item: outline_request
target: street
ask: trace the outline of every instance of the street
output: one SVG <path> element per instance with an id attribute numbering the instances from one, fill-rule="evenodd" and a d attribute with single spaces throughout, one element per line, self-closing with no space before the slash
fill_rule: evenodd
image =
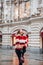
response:
<path id="1" fill-rule="evenodd" d="M 16 54 L 14 49 L 0 49 L 0 65 L 19 65 L 19 62 Z M 34 53 L 30 52 L 27 50 L 25 54 L 25 59 L 23 65 L 43 65 L 43 54 L 38 53 Z"/>

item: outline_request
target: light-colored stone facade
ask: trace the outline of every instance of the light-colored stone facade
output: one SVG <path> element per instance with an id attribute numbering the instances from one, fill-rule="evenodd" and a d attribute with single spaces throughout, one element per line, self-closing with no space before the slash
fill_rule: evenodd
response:
<path id="1" fill-rule="evenodd" d="M 23 20 L 15 22 L 14 23 L 14 19 L 13 22 L 7 22 L 6 18 L 6 14 L 5 11 L 7 10 L 5 4 L 6 6 L 6 0 L 4 0 L 4 8 L 5 6 L 4 11 L 4 18 L 1 24 L 0 25 L 0 30 L 2 33 L 2 43 L 0 43 L 0 44 L 8 46 L 8 45 L 12 46 L 12 38 L 11 40 L 12 32 L 13 34 L 15 30 L 20 29 L 24 29 L 28 32 L 29 38 L 29 46 L 37 47 L 42 48 L 42 41 L 41 43 L 42 39 L 41 41 L 40 31 L 43 27 L 43 14 L 42 16 L 43 12 L 43 5 L 42 7 L 43 3 L 43 0 L 42 0 L 41 4 L 40 1 L 41 0 L 30 0 L 31 4 L 30 6 L 31 8 L 30 17 L 28 19 L 21 21 Z M 9 17 L 11 13 L 10 12 L 8 17 L 10 21 L 11 18 Z M 13 7 L 12 5 L 13 9 L 15 8 Z M 38 5 L 40 4 L 40 6 Z M 12 12 L 12 14 L 13 14 L 13 13 Z"/>

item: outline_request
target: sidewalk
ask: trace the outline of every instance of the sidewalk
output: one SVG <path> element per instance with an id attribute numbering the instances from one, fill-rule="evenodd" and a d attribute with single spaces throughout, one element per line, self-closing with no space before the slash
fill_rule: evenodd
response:
<path id="1" fill-rule="evenodd" d="M 18 65 L 18 59 L 14 49 L 0 49 L 0 65 Z M 38 53 L 34 53 L 32 48 L 31 52 L 30 49 L 27 49 L 26 53 L 25 54 L 25 61 L 23 65 L 43 65 L 43 54 L 41 54 L 40 55 L 39 50 L 38 51 L 37 49 Z"/>

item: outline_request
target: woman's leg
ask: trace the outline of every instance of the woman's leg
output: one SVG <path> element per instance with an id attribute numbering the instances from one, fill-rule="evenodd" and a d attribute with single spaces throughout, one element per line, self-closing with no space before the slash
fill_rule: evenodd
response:
<path id="1" fill-rule="evenodd" d="M 26 52 L 26 48 L 24 46 L 23 49 L 21 51 L 21 60 L 23 64 L 24 62 L 24 53 Z"/>
<path id="2" fill-rule="evenodd" d="M 25 51 L 26 53 L 26 48 L 24 46 L 22 50 L 23 50 L 22 55 L 23 58 L 24 56 Z"/>
<path id="3" fill-rule="evenodd" d="M 18 57 L 19 63 L 19 65 L 21 65 L 21 50 L 16 49 L 15 51 Z"/>

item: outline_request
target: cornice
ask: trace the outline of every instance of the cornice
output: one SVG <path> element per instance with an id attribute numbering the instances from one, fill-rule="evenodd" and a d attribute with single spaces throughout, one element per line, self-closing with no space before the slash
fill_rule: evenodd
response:
<path id="1" fill-rule="evenodd" d="M 31 17 L 26 20 L 22 21 L 15 22 L 11 23 L 4 23 L 0 24 L 0 27 L 5 26 L 11 26 L 22 25 L 26 25 L 27 24 L 28 25 L 29 23 L 30 25 L 33 20 L 37 20 L 40 19 L 38 20 L 43 19 L 43 16 L 40 17 Z"/>
<path id="2" fill-rule="evenodd" d="M 43 16 L 38 16 L 40 17 L 32 17 L 31 16 L 30 21 L 34 20 L 43 19 Z"/>
<path id="3" fill-rule="evenodd" d="M 30 24 L 30 19 L 26 19 L 28 20 L 21 21 L 10 23 L 6 23 L 0 24 L 0 28 L 2 26 L 11 26 L 22 25 Z"/>

